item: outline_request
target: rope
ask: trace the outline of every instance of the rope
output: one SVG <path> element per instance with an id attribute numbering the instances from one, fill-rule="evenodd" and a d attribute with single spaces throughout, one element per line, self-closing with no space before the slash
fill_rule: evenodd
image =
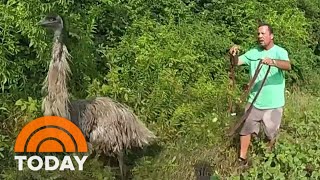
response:
<path id="1" fill-rule="evenodd" d="M 230 55 L 230 63 L 231 65 L 229 74 L 229 78 L 230 82 L 229 83 L 229 87 L 231 90 L 232 91 L 234 90 L 235 86 L 235 70 L 234 57 Z M 233 110 L 232 97 L 230 96 L 228 97 L 229 107 L 228 111 L 229 113 L 233 112 Z M 237 56 L 236 54 L 235 56 Z"/>
<path id="2" fill-rule="evenodd" d="M 234 135 L 235 133 L 241 125 L 242 125 L 249 115 L 253 107 L 253 105 L 257 98 L 262 88 L 263 87 L 270 70 L 271 66 L 269 66 L 267 71 L 264 77 L 260 87 L 259 87 L 258 91 L 251 104 L 250 105 L 250 106 L 243 116 L 229 129 L 227 134 L 229 137 Z M 259 59 L 259 63 L 256 70 L 254 75 L 252 79 L 250 81 L 248 87 L 244 93 L 241 97 L 241 102 L 244 101 L 244 98 L 247 97 L 258 75 L 262 67 L 262 61 L 263 60 Z M 230 57 L 233 58 L 235 57 Z M 233 67 L 233 62 L 232 65 Z"/>

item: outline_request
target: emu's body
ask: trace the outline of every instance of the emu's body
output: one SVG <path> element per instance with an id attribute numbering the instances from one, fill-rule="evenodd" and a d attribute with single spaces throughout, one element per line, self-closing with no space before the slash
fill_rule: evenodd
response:
<path id="1" fill-rule="evenodd" d="M 125 149 L 133 147 L 142 147 L 150 142 L 155 136 L 139 121 L 134 113 L 130 111 L 128 107 L 112 100 L 112 99 L 105 97 L 98 97 L 91 100 L 79 100 L 71 102 L 71 119 L 82 131 L 96 150 L 99 150 L 108 155 L 112 155 L 121 153 Z"/>
<path id="2" fill-rule="evenodd" d="M 107 97 L 97 97 L 92 99 L 88 99 L 69 101 L 69 97 L 67 87 L 67 81 L 71 72 L 69 66 L 68 61 L 70 57 L 66 46 L 63 44 L 62 37 L 63 22 L 60 16 L 48 16 L 42 21 L 41 25 L 54 30 L 54 42 L 52 52 L 52 58 L 50 63 L 49 70 L 44 85 L 44 89 L 47 93 L 42 106 L 45 116 L 51 115 L 63 117 L 68 119 L 75 123 L 80 128 L 87 139 L 94 149 L 107 155 L 116 155 L 118 159 L 121 173 L 123 177 L 123 150 L 133 147 L 142 147 L 149 144 L 156 137 L 137 117 L 127 106 L 119 103 Z"/>

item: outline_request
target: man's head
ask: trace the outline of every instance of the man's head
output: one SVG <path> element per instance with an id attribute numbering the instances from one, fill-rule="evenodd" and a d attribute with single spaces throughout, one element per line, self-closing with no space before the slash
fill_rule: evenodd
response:
<path id="1" fill-rule="evenodd" d="M 272 27 L 268 24 L 264 23 L 260 23 L 258 27 L 258 35 L 257 33 L 258 42 L 262 47 L 266 49 L 270 49 L 273 45 L 273 32 Z"/>

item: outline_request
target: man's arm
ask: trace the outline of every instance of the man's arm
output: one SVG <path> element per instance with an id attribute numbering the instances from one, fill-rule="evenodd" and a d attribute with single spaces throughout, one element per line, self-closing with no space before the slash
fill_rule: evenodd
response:
<path id="1" fill-rule="evenodd" d="M 285 70 L 289 71 L 287 70 L 291 70 L 291 65 L 290 61 L 280 60 L 275 60 L 277 59 L 273 60 L 273 66 L 280 68 L 279 69 Z"/>
<path id="2" fill-rule="evenodd" d="M 242 65 L 246 63 L 244 62 L 241 60 L 240 60 L 238 55 L 234 55 L 236 56 L 233 56 L 233 63 L 236 65 Z"/>
<path id="3" fill-rule="evenodd" d="M 291 65 L 290 60 L 280 60 L 274 59 L 266 58 L 262 60 L 262 63 L 265 64 L 272 66 L 274 66 L 280 69 L 285 70 L 291 70 Z"/>

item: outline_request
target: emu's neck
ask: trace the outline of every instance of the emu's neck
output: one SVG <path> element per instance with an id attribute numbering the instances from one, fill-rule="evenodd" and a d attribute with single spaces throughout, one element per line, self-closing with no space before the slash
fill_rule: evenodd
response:
<path id="1" fill-rule="evenodd" d="M 70 56 L 66 47 L 62 42 L 61 31 L 56 31 L 55 34 L 54 42 L 52 50 L 52 58 L 50 64 L 48 73 L 45 81 L 44 88 L 47 94 L 43 102 L 43 110 L 45 116 L 58 116 L 70 119 L 69 108 L 69 102 L 68 98 L 69 96 L 67 86 L 67 81 L 71 72 L 69 67 L 68 60 Z"/>
<path id="2" fill-rule="evenodd" d="M 64 31 L 60 28 L 54 31 L 54 41 L 57 40 L 59 40 L 62 44 L 62 37 L 63 39 L 62 35 L 62 31 Z"/>

